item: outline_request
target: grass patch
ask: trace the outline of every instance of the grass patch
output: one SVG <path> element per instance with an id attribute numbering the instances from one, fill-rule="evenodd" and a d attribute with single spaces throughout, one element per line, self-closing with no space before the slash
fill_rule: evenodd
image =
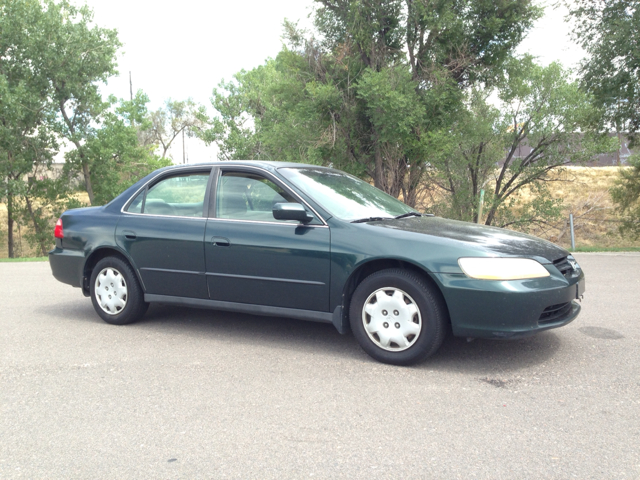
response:
<path id="1" fill-rule="evenodd" d="M 48 261 L 48 257 L 22 257 L 18 258 L 0 258 L 0 262 L 10 263 L 13 262 L 41 262 Z"/>
<path id="2" fill-rule="evenodd" d="M 609 247 L 587 246 L 583 246 L 579 247 L 576 247 L 575 250 L 571 250 L 574 252 L 582 252 L 586 253 L 591 252 L 640 252 L 640 247 Z"/>

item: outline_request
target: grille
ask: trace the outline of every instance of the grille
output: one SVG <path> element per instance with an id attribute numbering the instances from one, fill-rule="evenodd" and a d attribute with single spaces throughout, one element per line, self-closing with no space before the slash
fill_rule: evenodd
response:
<path id="1" fill-rule="evenodd" d="M 573 272 L 574 271 L 573 267 L 570 262 L 569 263 L 568 257 L 564 257 L 555 261 L 554 260 L 554 265 L 566 278 L 566 276 L 570 276 Z"/>
<path id="2" fill-rule="evenodd" d="M 542 313 L 539 318 L 538 323 L 540 324 L 551 323 L 559 320 L 563 317 L 571 312 L 572 308 L 571 301 L 566 303 L 558 304 L 547 307 Z"/>

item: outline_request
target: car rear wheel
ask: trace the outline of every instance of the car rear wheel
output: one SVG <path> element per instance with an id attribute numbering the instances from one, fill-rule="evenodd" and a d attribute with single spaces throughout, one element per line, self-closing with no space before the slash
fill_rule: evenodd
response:
<path id="1" fill-rule="evenodd" d="M 148 304 L 144 302 L 144 295 L 133 270 L 128 263 L 117 257 L 106 257 L 98 262 L 92 272 L 90 283 L 91 291 L 91 297 L 94 308 L 98 314 L 105 322 L 116 325 L 123 325 L 135 322 L 142 317 L 148 308 Z"/>
<path id="2" fill-rule="evenodd" d="M 421 276 L 410 271 L 399 269 L 388 269 L 374 273 L 361 282 L 356 289 L 352 298 L 349 315 L 351 328 L 361 347 L 372 357 L 381 362 L 399 365 L 409 365 L 420 361 L 435 353 L 444 340 L 447 315 L 446 307 L 439 292 L 428 284 Z"/>

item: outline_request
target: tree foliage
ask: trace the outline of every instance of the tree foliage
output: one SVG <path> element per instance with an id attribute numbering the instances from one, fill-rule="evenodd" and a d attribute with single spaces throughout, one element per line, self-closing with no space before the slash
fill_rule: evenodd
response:
<path id="1" fill-rule="evenodd" d="M 557 63 L 542 69 L 529 57 L 515 58 L 512 52 L 541 11 L 529 2 L 494 1 L 375 1 L 319 0 L 315 16 L 316 38 L 285 21 L 286 47 L 272 60 L 251 71 L 242 71 L 214 92 L 213 105 L 218 113 L 206 140 L 218 142 L 222 158 L 261 158 L 333 165 L 374 181 L 374 185 L 416 207 L 425 195 L 431 194 L 431 205 L 438 213 L 452 218 L 477 221 L 480 190 L 486 188 L 485 224 L 521 225 L 549 220 L 560 213 L 560 202 L 551 200 L 545 185 L 550 171 L 567 164 L 583 162 L 612 147 L 596 130 L 600 112 Z M 517 193 L 523 189 L 529 189 L 529 201 Z"/>
<path id="2" fill-rule="evenodd" d="M 268 158 L 330 164 L 372 179 L 376 186 L 414 206 L 421 188 L 431 134 L 450 125 L 452 116 L 463 106 L 464 91 L 477 82 L 491 83 L 500 77 L 505 61 L 541 12 L 531 1 L 443 0 L 368 0 L 319 0 L 315 15 L 317 38 L 285 22 L 287 46 L 272 60 L 254 70 L 237 74 L 232 82 L 224 83 L 214 92 L 213 105 L 219 114 L 203 138 L 219 143 L 222 158 Z"/>
<path id="3" fill-rule="evenodd" d="M 582 63 L 580 71 L 583 87 L 592 94 L 599 105 L 605 108 L 604 120 L 618 132 L 628 132 L 633 140 L 640 129 L 640 45 L 637 40 L 640 36 L 640 0 L 576 0 L 568 3 L 571 18 L 574 20 L 574 37 L 587 53 L 587 59 Z"/>
<path id="4" fill-rule="evenodd" d="M 574 20 L 574 36 L 588 55 L 581 67 L 582 84 L 585 89 L 592 93 L 598 105 L 603 106 L 605 114 L 603 119 L 607 127 L 628 134 L 632 146 L 637 143 L 640 129 L 640 45 L 637 40 L 640 36 L 640 0 L 578 0 L 573 4 L 569 4 L 571 16 Z M 621 169 L 617 186 L 612 189 L 611 194 L 623 219 L 621 232 L 631 234 L 637 237 L 640 232 L 640 208 L 638 204 L 638 191 L 640 191 L 640 177 L 638 173 L 638 157 L 630 160 L 631 170 Z"/>
<path id="5" fill-rule="evenodd" d="M 138 140 L 139 126 L 150 128 L 150 121 L 145 125 L 147 98 L 140 94 L 132 101 L 115 106 L 115 99 L 105 102 L 99 94 L 98 85 L 115 73 L 117 51 L 120 46 L 115 30 L 101 28 L 94 23 L 92 13 L 86 6 L 78 8 L 65 0 L 5 0 L 0 3 L 0 198 L 6 202 L 8 211 L 7 232 L 9 256 L 15 256 L 13 232 L 15 223 L 31 226 L 25 236 L 43 254 L 53 242 L 51 224 L 63 209 L 78 205 L 71 192 L 76 178 L 80 176 L 92 203 L 109 201 L 127 184 L 168 161 L 161 161 L 150 152 L 156 147 L 141 148 Z M 65 175 L 59 179 L 51 170 L 52 159 L 64 141 L 72 148 L 66 155 Z"/>
<path id="6" fill-rule="evenodd" d="M 40 25 L 44 20 L 45 14 L 37 1 L 14 1 L 0 3 L 0 189 L 0 196 L 6 200 L 8 215 L 7 225 L 9 257 L 15 256 L 13 235 L 14 223 L 17 216 L 18 200 L 26 191 L 24 177 L 34 169 L 51 162 L 52 152 L 57 146 L 51 125 L 52 115 L 48 84 L 46 78 L 35 75 L 40 65 L 31 59 L 37 58 L 43 47 L 39 34 L 24 27 L 28 25 Z"/>
<path id="7" fill-rule="evenodd" d="M 432 150 L 434 153 L 430 174 L 433 184 L 438 186 L 442 200 L 438 210 L 449 217 L 473 221 L 478 221 L 478 199 L 481 189 L 486 189 L 485 204 L 485 224 L 503 226 L 528 224 L 547 221 L 559 215 L 561 202 L 550 198 L 546 184 L 550 172 L 565 165 L 583 163 L 606 151 L 612 151 L 616 146 L 613 140 L 599 133 L 597 127 L 600 111 L 593 106 L 591 98 L 569 79 L 569 73 L 556 63 L 541 68 L 529 57 L 511 59 L 506 66 L 506 76 L 495 88 L 471 90 L 466 109 L 460 113 L 454 126 Z M 499 100 L 496 107 L 487 101 L 488 95 L 496 95 Z M 518 193 L 528 188 L 528 199 Z"/>
<path id="8" fill-rule="evenodd" d="M 142 143 L 148 145 L 156 145 L 162 150 L 161 157 L 166 158 L 169 150 L 175 139 L 181 134 L 191 137 L 203 129 L 207 121 L 207 116 L 204 107 L 198 104 L 190 98 L 182 101 L 168 99 L 163 107 L 150 113 L 148 117 L 149 123 L 144 128 L 140 129 L 142 136 Z"/>
<path id="9" fill-rule="evenodd" d="M 91 160 L 90 180 L 94 187 L 94 203 L 100 205 L 107 203 L 133 183 L 154 170 L 171 164 L 170 160 L 158 156 L 153 153 L 155 145 L 142 145 L 138 138 L 153 127 L 146 106 L 149 100 L 140 90 L 131 101 L 122 100 L 118 102 L 115 97 L 108 98 L 111 108 L 102 114 L 99 126 L 94 128 L 85 140 L 82 151 L 75 149 L 66 154 L 65 174 L 67 178 L 72 178 L 77 171 L 73 167 L 81 163 L 80 154 Z"/>
<path id="10" fill-rule="evenodd" d="M 35 27 L 42 36 L 46 43 L 39 59 L 43 67 L 36 73 L 49 81 L 51 99 L 57 111 L 56 131 L 73 145 L 77 153 L 73 164 L 82 175 L 91 205 L 95 201 L 93 187 L 90 174 L 93 160 L 85 150 L 84 144 L 93 133 L 95 123 L 108 106 L 99 93 L 98 84 L 106 82 L 108 78 L 116 73 L 116 54 L 121 45 L 114 30 L 102 28 L 94 24 L 92 11 L 86 6 L 78 8 L 64 0 L 58 3 L 48 0 L 44 3 L 46 7 L 45 21 Z"/>

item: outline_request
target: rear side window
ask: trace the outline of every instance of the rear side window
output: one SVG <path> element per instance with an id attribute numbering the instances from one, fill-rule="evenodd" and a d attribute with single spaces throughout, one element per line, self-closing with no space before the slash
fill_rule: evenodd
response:
<path id="1" fill-rule="evenodd" d="M 127 211 L 131 213 L 140 213 L 152 215 L 172 216 L 203 217 L 204 200 L 208 183 L 209 173 L 200 173 L 181 175 L 165 178 L 139 194 L 130 204 Z"/>
<path id="2" fill-rule="evenodd" d="M 145 191 L 147 190 L 144 190 L 138 194 L 133 201 L 132 201 L 127 209 L 128 212 L 133 213 L 142 213 L 142 208 L 144 197 Z"/>

